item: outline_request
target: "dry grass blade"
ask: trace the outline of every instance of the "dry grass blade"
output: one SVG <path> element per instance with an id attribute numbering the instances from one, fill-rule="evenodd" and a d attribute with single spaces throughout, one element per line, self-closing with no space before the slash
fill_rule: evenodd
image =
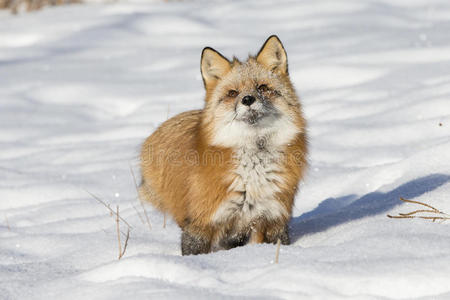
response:
<path id="1" fill-rule="evenodd" d="M 129 162 L 130 171 L 133 177 L 134 183 L 138 197 L 139 200 L 139 193 L 136 180 L 134 176 L 134 173 L 131 166 L 131 163 Z M 136 212 L 141 222 L 145 225 L 145 222 L 141 214 L 137 208 L 132 201 L 132 206 Z"/>
<path id="2" fill-rule="evenodd" d="M 143 210 L 145 218 L 150 230 L 152 229 L 152 228 L 147 212 L 143 203 L 141 202 L 143 201 L 139 201 L 140 204 Z M 136 178 L 133 170 L 131 164 L 129 164 L 130 171 L 132 175 L 133 180 L 138 197 L 139 199 L 139 192 Z"/>
<path id="3" fill-rule="evenodd" d="M 142 224 L 145 225 L 145 220 L 144 220 L 136 206 L 135 207 L 134 203 L 131 203 L 131 204 L 133 208 L 136 212 Z"/>
<path id="4" fill-rule="evenodd" d="M 449 220 L 450 218 L 450 217 L 441 217 L 425 216 L 418 216 L 418 218 L 427 219 L 433 220 L 434 223 L 437 220 Z"/>
<path id="5" fill-rule="evenodd" d="M 407 219 L 418 218 L 422 219 L 431 220 L 434 222 L 437 220 L 446 221 L 446 220 L 450 220 L 450 215 L 442 211 L 441 211 L 430 205 L 422 202 L 405 199 L 401 197 L 400 196 L 400 200 L 407 203 L 417 204 L 423 206 L 430 208 L 430 210 L 428 209 L 423 209 L 415 210 L 411 212 L 407 213 L 401 213 L 400 212 L 398 216 L 387 215 L 387 217 L 397 219 Z M 416 215 L 421 213 L 436 214 L 433 216 L 432 214 L 431 216 L 427 215 Z"/>
<path id="6" fill-rule="evenodd" d="M 116 211 L 116 224 L 117 234 L 118 242 L 119 254 L 118 258 L 120 261 L 120 259 L 122 255 L 121 241 L 120 236 L 120 229 L 119 210 L 119 206 L 117 206 Z"/>
<path id="7" fill-rule="evenodd" d="M 387 215 L 387 217 L 392 218 L 404 219 L 407 218 L 415 218 L 416 216 L 405 215 L 401 215 L 397 216 Z"/>
<path id="8" fill-rule="evenodd" d="M 433 210 L 435 211 L 433 212 L 441 212 L 432 206 L 428 204 L 422 202 L 416 201 L 405 199 L 401 197 L 400 196 L 400 200 L 404 202 L 411 203 L 413 203 L 425 206 L 432 209 Z"/>
<path id="9" fill-rule="evenodd" d="M 11 228 L 6 214 L 5 216 L 5 222 L 7 227 L 10 232 L 11 230 Z"/>
<path id="10" fill-rule="evenodd" d="M 120 215 L 119 210 L 119 206 L 117 206 L 116 211 L 116 224 L 118 243 L 119 254 L 118 259 L 120 260 L 124 255 L 126 251 L 128 243 L 130 232 L 130 228 L 128 227 L 127 231 L 124 246 L 122 250 L 122 245 L 120 235 L 121 234 L 120 227 L 120 218 L 119 220 Z"/>
<path id="11" fill-rule="evenodd" d="M 130 232 L 129 228 L 128 228 L 124 244 L 123 250 L 119 257 L 119 261 L 122 258 L 126 251 L 128 243 Z"/>
<path id="12" fill-rule="evenodd" d="M 106 207 L 113 215 L 117 215 L 115 211 L 105 202 L 100 198 L 97 196 L 86 190 L 83 190 L 87 193 L 94 199 Z M 133 228 L 126 220 L 119 216 L 117 216 L 120 220 L 124 222 L 128 227 L 132 229 Z"/>
<path id="13" fill-rule="evenodd" d="M 166 212 L 164 212 L 163 215 L 163 228 L 166 228 Z"/>
<path id="14" fill-rule="evenodd" d="M 436 213 L 436 211 L 432 210 L 418 210 L 408 213 L 399 213 L 399 215 L 403 215 L 408 216 L 413 215 L 417 213 Z"/>
<path id="15" fill-rule="evenodd" d="M 274 262 L 277 264 L 279 263 L 279 255 L 280 251 L 281 241 L 279 238 L 277 241 L 277 244 L 275 245 L 277 245 L 275 258 Z"/>

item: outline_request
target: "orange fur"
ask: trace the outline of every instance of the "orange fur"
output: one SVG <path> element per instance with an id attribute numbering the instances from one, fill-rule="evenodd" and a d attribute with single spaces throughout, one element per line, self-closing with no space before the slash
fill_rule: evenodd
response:
<path id="1" fill-rule="evenodd" d="M 286 211 L 279 219 L 269 219 L 261 216 L 249 222 L 247 230 L 251 232 L 250 242 L 272 242 L 290 219 L 295 194 L 306 167 L 307 144 L 306 139 L 306 124 L 301 112 L 301 108 L 287 73 L 287 60 L 284 71 L 276 63 L 283 64 L 283 60 L 277 60 L 277 51 L 284 48 L 270 37 L 260 52 L 264 54 L 249 58 L 248 62 L 242 63 L 235 59 L 231 64 L 222 56 L 210 48 L 205 48 L 202 59 L 202 74 L 205 82 L 206 96 L 204 109 L 181 113 L 163 123 L 143 144 L 141 154 L 142 184 L 140 190 L 141 199 L 149 201 L 158 209 L 171 215 L 180 227 L 194 236 L 200 236 L 209 243 L 205 252 L 215 250 L 213 244 L 238 231 L 236 216 L 224 222 L 213 222 L 214 217 L 221 205 L 230 199 L 241 197 L 243 192 L 237 191 L 230 188 L 239 175 L 235 172 L 240 162 L 236 158 L 236 148 L 216 142 L 217 130 L 221 125 L 216 108 L 218 104 L 225 113 L 236 107 L 235 101 L 224 96 L 229 89 L 244 90 L 252 90 L 254 82 L 251 78 L 261 77 L 267 84 L 271 83 L 272 73 L 283 92 L 283 99 L 280 100 L 275 87 L 265 94 L 269 99 L 273 99 L 274 105 L 290 119 L 297 130 L 290 142 L 277 148 L 282 158 L 275 163 L 280 168 L 273 174 L 283 179 L 275 182 L 278 191 L 273 196 L 273 201 L 277 201 Z M 242 76 L 242 70 L 248 70 L 249 76 Z M 227 99 L 216 102 L 218 95 Z M 273 52 L 275 56 L 269 56 Z"/>

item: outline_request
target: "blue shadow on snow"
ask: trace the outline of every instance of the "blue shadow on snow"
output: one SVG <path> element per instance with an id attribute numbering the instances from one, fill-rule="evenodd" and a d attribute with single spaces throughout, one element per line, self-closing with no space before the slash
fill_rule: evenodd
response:
<path id="1" fill-rule="evenodd" d="M 315 233 L 323 231 L 340 224 L 385 212 L 402 203 L 399 199 L 401 197 L 408 199 L 414 198 L 431 191 L 447 183 L 450 179 L 450 175 L 438 174 L 434 174 L 423 177 L 413 180 L 402 185 L 387 193 L 375 192 L 370 193 L 358 198 L 354 195 L 350 195 L 338 198 L 330 198 L 321 202 L 317 208 L 292 219 L 290 225 L 290 233 L 292 241 L 298 240 L 301 236 Z"/>

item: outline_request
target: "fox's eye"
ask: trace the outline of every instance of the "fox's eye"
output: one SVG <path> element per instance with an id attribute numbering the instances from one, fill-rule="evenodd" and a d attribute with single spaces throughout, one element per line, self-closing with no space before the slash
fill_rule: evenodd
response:
<path id="1" fill-rule="evenodd" d="M 233 98 L 238 96 L 239 92 L 235 90 L 229 90 L 227 94 L 228 97 L 233 97 Z"/>
<path id="2" fill-rule="evenodd" d="M 263 85 L 259 85 L 257 89 L 258 89 L 258 91 L 262 92 L 266 92 L 270 89 L 269 88 L 266 84 L 261 84 Z"/>

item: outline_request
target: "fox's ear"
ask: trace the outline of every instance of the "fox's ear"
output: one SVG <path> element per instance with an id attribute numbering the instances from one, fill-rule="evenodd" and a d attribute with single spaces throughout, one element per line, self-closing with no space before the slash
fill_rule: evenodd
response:
<path id="1" fill-rule="evenodd" d="M 276 73 L 283 74 L 288 74 L 287 54 L 280 40 L 276 35 L 271 35 L 266 41 L 263 45 L 258 54 L 256 58 L 257 62 L 263 65 L 270 70 Z"/>
<path id="2" fill-rule="evenodd" d="M 231 68 L 230 62 L 223 56 L 218 52 L 211 48 L 207 47 L 203 49 L 201 59 L 201 72 L 205 86 L 206 88 L 214 84 L 226 74 Z"/>

